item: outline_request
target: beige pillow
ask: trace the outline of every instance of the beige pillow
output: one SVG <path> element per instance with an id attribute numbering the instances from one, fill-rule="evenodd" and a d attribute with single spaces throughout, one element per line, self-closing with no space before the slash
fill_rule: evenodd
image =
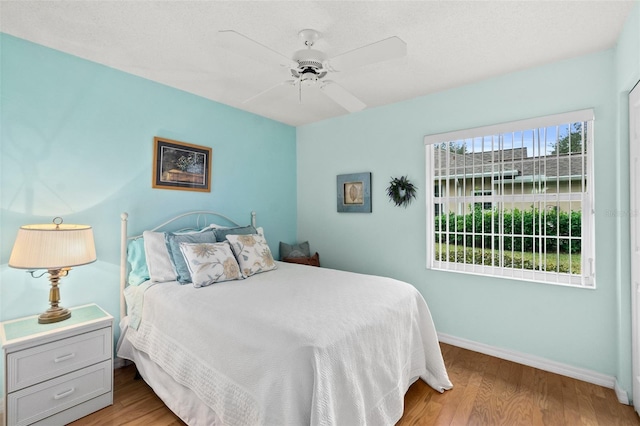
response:
<path id="1" fill-rule="evenodd" d="M 255 274 L 272 270 L 277 268 L 269 247 L 263 235 L 255 234 L 250 234 L 248 235 L 227 235 L 226 238 L 230 243 L 241 270 L 242 275 L 246 278 Z"/>
<path id="2" fill-rule="evenodd" d="M 195 287 L 202 287 L 210 285 L 217 282 L 240 279 L 242 278 L 239 266 L 228 242 L 218 243 L 187 243 L 183 242 L 179 244 L 182 253 L 191 276 L 191 281 Z"/>

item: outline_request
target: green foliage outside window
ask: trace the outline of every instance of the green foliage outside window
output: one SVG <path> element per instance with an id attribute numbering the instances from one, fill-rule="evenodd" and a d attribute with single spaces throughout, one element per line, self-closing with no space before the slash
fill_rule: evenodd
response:
<path id="1" fill-rule="evenodd" d="M 549 271 L 562 273 L 581 274 L 581 254 L 575 254 L 571 255 L 559 253 L 542 254 L 535 252 L 523 252 L 513 251 L 501 252 L 497 250 L 441 244 L 436 246 L 435 260 L 489 266 L 501 266 L 507 268 Z"/>
<path id="2" fill-rule="evenodd" d="M 501 249 L 507 252 L 533 252 L 542 251 L 548 253 L 567 253 L 576 254 L 581 253 L 581 211 L 564 212 L 555 208 L 546 210 L 534 209 L 526 210 L 514 209 L 510 211 L 488 210 L 482 210 L 477 206 L 472 213 L 460 215 L 454 213 L 444 214 L 435 217 L 435 242 L 460 246 L 490 249 Z M 502 234 L 502 237 L 491 234 Z"/>
<path id="3" fill-rule="evenodd" d="M 582 123 L 578 122 L 573 124 L 567 134 L 561 136 L 556 143 L 551 145 L 552 149 L 550 155 L 574 153 L 581 153 L 583 148 L 582 127 Z M 586 144 L 584 147 L 586 151 Z"/>

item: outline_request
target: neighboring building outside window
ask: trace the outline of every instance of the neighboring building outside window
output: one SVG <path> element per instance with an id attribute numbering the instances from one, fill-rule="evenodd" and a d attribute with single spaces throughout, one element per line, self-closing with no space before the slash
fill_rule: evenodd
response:
<path id="1" fill-rule="evenodd" d="M 435 185 L 434 188 L 434 199 L 436 199 L 436 201 L 434 204 L 434 213 L 436 216 L 440 215 L 443 210 L 443 206 L 438 202 L 437 198 L 440 197 L 440 193 L 441 189 L 439 185 Z"/>
<path id="2" fill-rule="evenodd" d="M 490 190 L 474 190 L 473 192 L 473 196 L 478 197 L 482 197 L 486 199 L 488 196 L 490 199 L 494 191 Z M 491 210 L 493 206 L 491 201 L 485 201 L 483 202 L 478 202 L 474 203 L 474 208 L 480 208 L 483 210 Z"/>
<path id="3" fill-rule="evenodd" d="M 425 136 L 428 205 L 435 207 L 427 213 L 427 268 L 593 288 L 595 284 L 592 151 L 594 118 L 592 109 L 436 135 Z"/>

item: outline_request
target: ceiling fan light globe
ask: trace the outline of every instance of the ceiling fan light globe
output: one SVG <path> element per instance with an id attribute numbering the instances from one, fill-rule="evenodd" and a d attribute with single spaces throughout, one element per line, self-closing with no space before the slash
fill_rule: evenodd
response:
<path id="1" fill-rule="evenodd" d="M 306 71 L 301 74 L 300 79 L 301 83 L 306 84 L 304 85 L 308 87 L 314 85 L 318 80 L 318 75 L 313 71 Z"/>

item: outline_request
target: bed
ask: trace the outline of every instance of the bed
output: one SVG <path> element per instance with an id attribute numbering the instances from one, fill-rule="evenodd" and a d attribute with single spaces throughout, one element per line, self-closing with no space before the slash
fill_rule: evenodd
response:
<path id="1" fill-rule="evenodd" d="M 403 414 L 404 394 L 414 381 L 422 379 L 439 393 L 451 388 L 428 307 L 420 293 L 410 284 L 387 278 L 274 261 L 268 248 L 264 231 L 255 227 L 255 212 L 251 217 L 251 224 L 243 227 L 216 212 L 195 212 L 181 215 L 139 236 L 129 237 L 127 229 L 128 216 L 122 213 L 121 306 L 121 333 L 117 350 L 117 356 L 134 362 L 139 373 L 169 408 L 189 425 L 394 425 Z M 163 265 L 167 258 L 154 253 L 153 243 L 162 252 L 159 236 L 163 236 L 170 261 L 173 239 L 196 238 L 196 244 L 182 241 L 178 245 L 191 275 L 191 283 L 180 276 L 181 265 Z M 196 228 L 185 232 L 170 232 L 172 225 L 188 217 L 197 217 Z M 230 269 L 227 246 L 237 262 L 239 271 Z M 217 260 L 205 262 L 199 256 L 215 250 Z M 216 270 L 204 278 L 201 270 L 215 263 Z M 159 278 L 158 268 L 174 273 Z M 150 276 L 138 273 L 144 262 Z M 201 242 L 213 236 L 215 242 Z"/>

